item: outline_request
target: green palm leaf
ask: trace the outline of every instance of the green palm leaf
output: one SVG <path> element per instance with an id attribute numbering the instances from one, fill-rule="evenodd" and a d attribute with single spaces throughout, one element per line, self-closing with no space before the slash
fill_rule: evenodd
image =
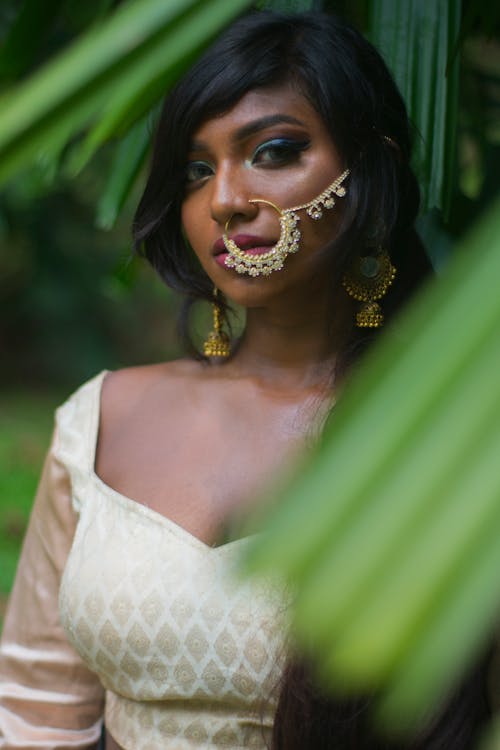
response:
<path id="1" fill-rule="evenodd" d="M 136 116 L 141 115 L 160 95 L 196 51 L 211 39 L 218 30 L 249 4 L 247 0 L 198 2 L 191 0 L 135 0 L 124 4 L 101 26 L 90 30 L 71 47 L 16 89 L 5 93 L 0 100 L 2 115 L 0 122 L 0 182 L 4 181 L 39 154 L 40 150 L 52 152 L 60 150 L 68 140 L 105 112 L 110 117 L 109 103 L 122 111 L 126 101 L 135 103 L 141 94 L 151 92 L 151 83 L 155 83 L 154 95 L 148 96 Z"/>
<path id="2" fill-rule="evenodd" d="M 116 149 L 114 161 L 108 182 L 104 191 L 99 200 L 96 225 L 104 229 L 110 229 L 114 224 L 145 161 L 150 147 L 151 135 L 149 125 L 149 117 L 136 123 L 121 141 Z"/>
<path id="3" fill-rule="evenodd" d="M 382 53 L 402 93 L 417 131 L 414 164 L 419 177 L 423 195 L 422 204 L 425 211 L 436 206 L 447 211 L 455 176 L 456 140 L 456 122 L 458 106 L 458 62 L 457 45 L 460 30 L 461 0 L 372 0 L 371 39 Z"/>
<path id="4" fill-rule="evenodd" d="M 497 380 L 500 369 L 500 298 L 497 280 L 500 276 L 500 210 L 499 202 L 464 245 L 454 265 L 420 297 L 386 335 L 341 398 L 315 456 L 265 523 L 266 533 L 255 543 L 247 564 L 253 570 L 273 570 L 291 580 L 298 591 L 292 613 L 296 632 L 303 645 L 313 643 L 321 654 L 321 669 L 333 687 L 381 691 L 380 712 L 393 727 L 404 727 L 425 717 L 481 647 L 499 610 L 500 528 L 500 391 Z"/>

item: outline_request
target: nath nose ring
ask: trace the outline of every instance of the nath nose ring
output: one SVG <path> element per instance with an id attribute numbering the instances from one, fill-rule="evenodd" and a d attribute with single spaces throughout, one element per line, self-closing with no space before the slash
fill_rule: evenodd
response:
<path id="1" fill-rule="evenodd" d="M 265 199 L 249 199 L 250 203 L 259 203 L 270 206 L 279 214 L 280 236 L 276 244 L 267 252 L 253 255 L 245 252 L 228 236 L 229 225 L 233 217 L 229 218 L 225 225 L 222 238 L 229 255 L 225 262 L 226 267 L 233 268 L 238 274 L 247 274 L 251 276 L 268 275 L 283 268 L 284 262 L 287 256 L 298 251 L 301 234 L 297 224 L 300 220 L 299 211 L 305 209 L 308 216 L 316 221 L 323 216 L 323 209 L 332 209 L 335 204 L 335 197 L 345 197 L 346 189 L 342 184 L 351 171 L 347 169 L 326 189 L 318 196 L 307 203 L 287 209 L 282 209 L 272 202 Z"/>
<path id="2" fill-rule="evenodd" d="M 284 211 L 270 201 L 263 199 L 251 199 L 249 203 L 260 203 L 270 206 L 278 213 L 280 225 L 280 238 L 270 251 L 256 255 L 250 255 L 237 246 L 235 242 L 228 237 L 228 229 L 232 216 L 226 223 L 223 236 L 223 241 L 230 256 L 226 259 L 226 266 L 235 269 L 239 274 L 246 273 L 252 276 L 268 275 L 273 271 L 283 268 L 284 260 L 289 253 L 297 252 L 299 248 L 300 232 L 297 227 L 299 217 L 292 212 Z"/>

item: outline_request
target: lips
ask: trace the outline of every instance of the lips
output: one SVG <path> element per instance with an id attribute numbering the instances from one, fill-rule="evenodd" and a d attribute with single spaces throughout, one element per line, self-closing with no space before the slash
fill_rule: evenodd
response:
<path id="1" fill-rule="evenodd" d="M 231 238 L 241 250 L 249 253 L 247 254 L 257 254 L 266 252 L 275 244 L 275 240 L 244 234 L 237 234 Z M 228 253 L 221 236 L 213 245 L 213 252 L 214 256 L 225 254 Z"/>

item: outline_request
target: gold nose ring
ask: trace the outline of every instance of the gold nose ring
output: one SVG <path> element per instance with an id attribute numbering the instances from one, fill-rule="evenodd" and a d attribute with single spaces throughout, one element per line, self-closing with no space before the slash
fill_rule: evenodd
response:
<path id="1" fill-rule="evenodd" d="M 250 203 L 259 203 L 267 205 L 274 209 L 279 214 L 280 236 L 276 244 L 267 252 L 254 255 L 246 253 L 228 236 L 229 226 L 233 216 L 226 222 L 222 239 L 229 255 L 225 262 L 226 267 L 235 269 L 238 274 L 247 274 L 251 276 L 268 275 L 273 271 L 281 270 L 287 255 L 298 251 L 301 234 L 297 226 L 300 217 L 291 209 L 283 210 L 271 201 L 263 199 L 250 199 Z"/>
<path id="2" fill-rule="evenodd" d="M 343 197 L 347 194 L 343 182 L 351 172 L 348 168 L 339 176 L 321 193 L 309 202 L 287 209 L 282 209 L 271 201 L 264 199 L 249 199 L 250 204 L 260 203 L 271 207 L 279 214 L 280 236 L 276 244 L 267 252 L 253 255 L 246 253 L 227 235 L 233 215 L 226 221 L 222 238 L 228 253 L 225 263 L 226 267 L 235 269 L 238 274 L 247 274 L 252 276 L 267 275 L 276 270 L 282 270 L 287 255 L 298 252 L 301 233 L 297 225 L 300 220 L 299 211 L 303 209 L 311 219 L 317 220 L 322 218 L 324 210 L 333 208 L 335 204 L 335 197 Z"/>

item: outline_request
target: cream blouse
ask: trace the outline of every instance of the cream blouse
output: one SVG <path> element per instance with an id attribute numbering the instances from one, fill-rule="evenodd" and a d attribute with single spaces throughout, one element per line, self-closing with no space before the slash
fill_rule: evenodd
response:
<path id="1" fill-rule="evenodd" d="M 208 546 L 164 516 L 116 492 L 100 480 L 94 470 L 102 373 L 84 385 L 57 411 L 55 435 L 40 482 L 7 615 L 0 652 L 0 748 L 51 749 L 95 747 L 103 716 L 109 732 L 125 750 L 199 750 L 203 748 L 266 748 L 269 743 L 284 652 L 284 600 L 278 585 L 237 580 L 234 567 L 247 538 L 216 547 Z"/>

